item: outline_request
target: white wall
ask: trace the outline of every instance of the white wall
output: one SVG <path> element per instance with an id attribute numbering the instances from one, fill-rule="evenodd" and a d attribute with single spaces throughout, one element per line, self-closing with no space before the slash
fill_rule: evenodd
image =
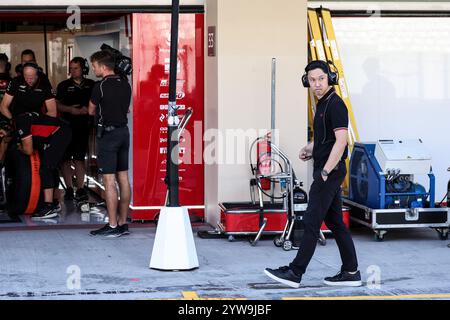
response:
<path id="1" fill-rule="evenodd" d="M 362 141 L 373 141 L 377 139 L 399 139 L 422 138 L 433 157 L 433 169 L 437 178 L 436 182 L 438 202 L 446 193 L 447 181 L 450 177 L 446 170 L 450 165 L 450 141 L 448 137 L 450 110 L 450 18 L 334 18 L 333 22 L 335 27 L 359 132 Z M 426 182 L 425 178 L 419 182 Z"/>
<path id="2" fill-rule="evenodd" d="M 276 119 L 277 127 L 280 131 L 280 146 L 294 162 L 295 168 L 300 179 L 306 179 L 306 166 L 297 160 L 298 150 L 307 143 L 307 91 L 301 86 L 300 78 L 307 60 L 306 0 L 207 0 L 206 5 L 206 32 L 209 26 L 216 26 L 217 57 L 209 57 L 205 52 L 205 82 L 206 86 L 205 129 L 219 129 L 222 133 L 229 129 L 270 129 L 271 121 L 271 62 L 273 57 L 277 58 L 277 110 Z M 219 158 L 224 158 L 234 151 L 244 159 L 243 163 L 221 163 L 206 166 L 205 192 L 207 211 L 207 221 L 214 226 L 219 216 L 218 202 L 250 201 L 249 180 L 251 176 L 248 158 L 248 148 L 244 147 L 237 149 L 229 150 L 231 141 L 227 141 L 219 145 Z"/>
<path id="3" fill-rule="evenodd" d="M 32 49 L 35 53 L 37 61 L 40 66 L 45 66 L 45 59 L 44 36 L 43 32 L 29 32 L 25 33 L 19 32 L 12 33 L 0 33 L 0 52 L 7 54 L 10 60 L 12 67 L 11 74 L 14 75 L 14 69 L 17 64 L 21 63 L 21 52 L 26 49 Z"/>
<path id="4" fill-rule="evenodd" d="M 15 32 L 11 33 L 0 33 L 0 52 L 6 53 L 10 59 L 12 66 L 11 75 L 15 75 L 14 69 L 17 64 L 21 63 L 21 52 L 25 49 L 32 49 L 35 53 L 38 64 L 45 70 L 45 59 L 44 36 L 43 32 Z M 67 63 L 66 54 L 67 46 L 73 39 L 73 35 L 63 30 L 62 31 L 48 32 L 47 36 L 48 46 L 48 72 L 49 80 L 55 88 L 59 82 L 67 78 Z"/>
<path id="5" fill-rule="evenodd" d="M 119 32 L 115 32 L 111 33 L 98 35 L 90 35 L 76 36 L 75 39 L 74 52 L 74 56 L 80 56 L 85 58 L 89 61 L 91 55 L 95 52 L 100 51 L 100 46 L 104 43 L 109 45 L 115 48 L 119 48 Z M 90 72 L 88 77 L 94 80 L 98 80 L 93 72 L 90 62 Z"/>

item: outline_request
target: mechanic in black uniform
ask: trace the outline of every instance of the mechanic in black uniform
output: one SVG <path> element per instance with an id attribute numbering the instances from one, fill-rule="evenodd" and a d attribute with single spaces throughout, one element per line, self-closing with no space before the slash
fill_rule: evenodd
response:
<path id="1" fill-rule="evenodd" d="M 304 234 L 297 255 L 290 265 L 276 269 L 265 269 L 266 275 L 275 280 L 292 287 L 298 288 L 308 265 L 314 254 L 323 221 L 333 233 L 338 246 L 343 264 L 340 271 L 336 276 L 325 278 L 324 284 L 335 286 L 362 286 L 361 277 L 358 267 L 356 252 L 351 235 L 342 218 L 342 207 L 341 186 L 347 174 L 345 159 L 348 153 L 347 143 L 348 129 L 348 111 L 345 104 L 335 91 L 333 85 L 338 84 L 338 75 L 330 69 L 327 62 L 316 60 L 307 65 L 302 81 L 305 87 L 310 87 L 314 94 L 318 99 L 314 121 L 314 141 L 300 151 L 300 157 L 302 161 L 314 160 L 313 183 L 310 189 L 308 206 L 304 218 Z"/>
<path id="2" fill-rule="evenodd" d="M 24 64 L 23 72 L 23 76 L 14 78 L 10 83 L 0 105 L 0 112 L 9 119 L 12 119 L 21 114 L 29 112 L 35 112 L 53 117 L 57 117 L 57 108 L 55 98 L 52 92 L 52 88 L 47 79 L 47 82 L 44 76 L 41 75 L 39 66 L 31 61 Z"/>
<path id="3" fill-rule="evenodd" d="M 11 65 L 9 62 L 9 59 L 7 55 L 3 53 L 0 53 L 0 102 L 3 97 L 9 84 L 12 79 L 10 75 L 10 71 Z"/>
<path id="4" fill-rule="evenodd" d="M 109 223 L 99 230 L 92 231 L 90 235 L 99 235 L 109 237 L 117 237 L 129 233 L 127 222 L 131 193 L 128 175 L 128 163 L 130 138 L 127 115 L 129 111 L 131 96 L 131 88 L 126 77 L 120 75 L 116 75 L 114 70 L 116 65 L 114 57 L 108 51 L 98 51 L 91 56 L 92 66 L 96 76 L 104 78 L 94 86 L 89 107 L 89 114 L 96 115 L 97 127 L 97 158 L 99 171 L 103 176 L 103 181 L 105 188 L 107 209 L 109 218 Z M 118 204 L 118 196 L 116 186 L 116 174 L 120 192 L 120 201 Z"/>
<path id="5" fill-rule="evenodd" d="M 72 130 L 72 139 L 64 157 L 64 162 L 62 166 L 62 171 L 65 183 L 67 187 L 65 197 L 66 201 L 74 198 L 74 192 L 72 180 L 72 175 L 71 162 L 74 162 L 77 189 L 75 198 L 78 200 L 88 200 L 88 195 L 84 187 L 84 183 L 86 171 L 85 166 L 85 157 L 87 152 L 89 136 L 89 120 L 88 107 L 91 95 L 95 82 L 84 77 L 89 73 L 89 65 L 86 59 L 79 57 L 75 57 L 70 62 L 69 67 L 71 78 L 61 82 L 57 87 L 57 92 L 56 97 L 58 109 L 61 113 L 62 117 L 70 123 Z"/>
<path id="6" fill-rule="evenodd" d="M 32 62 L 25 62 L 23 69 L 23 76 L 14 78 L 10 83 L 0 104 L 0 113 L 13 122 L 20 115 L 30 112 L 34 112 L 40 114 L 45 114 L 51 117 L 57 117 L 57 109 L 55 97 L 52 92 L 52 88 L 48 80 L 41 72 L 41 70 L 38 65 Z M 56 210 L 61 211 L 61 207 L 58 200 L 54 199 L 54 206 Z M 57 198 L 56 193 L 54 198 Z"/>
<path id="7" fill-rule="evenodd" d="M 36 212 L 32 215 L 32 219 L 40 220 L 52 218 L 58 215 L 58 204 L 53 201 L 54 189 L 58 187 L 59 183 L 59 178 L 58 167 L 71 138 L 71 132 L 70 127 L 58 118 L 40 114 L 34 112 L 32 113 L 24 113 L 15 117 L 15 126 L 18 142 L 18 147 L 20 151 L 27 155 L 31 155 L 34 151 L 39 151 L 40 161 L 40 168 L 41 186 L 44 192 L 44 205 Z M 0 134 L 4 134 L 1 130 Z"/>

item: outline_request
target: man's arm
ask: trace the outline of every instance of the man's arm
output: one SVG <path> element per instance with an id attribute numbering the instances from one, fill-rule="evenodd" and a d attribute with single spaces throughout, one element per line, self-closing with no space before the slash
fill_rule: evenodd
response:
<path id="1" fill-rule="evenodd" d="M 58 111 L 61 112 L 67 113 L 74 114 L 74 110 L 76 110 L 75 108 L 80 106 L 79 104 L 77 105 L 69 106 L 65 105 L 58 100 L 56 100 L 57 106 Z"/>
<path id="2" fill-rule="evenodd" d="M 5 93 L 0 105 L 0 111 L 3 115 L 9 119 L 12 119 L 12 115 L 9 109 L 9 107 L 11 104 L 14 97 L 10 95 L 7 93 Z"/>
<path id="3" fill-rule="evenodd" d="M 89 115 L 94 116 L 96 111 L 96 107 L 98 107 L 91 101 L 89 102 L 88 111 Z"/>
<path id="4" fill-rule="evenodd" d="M 45 101 L 45 103 L 47 110 L 47 115 L 53 117 L 57 117 L 57 109 L 56 100 L 53 98 Z"/>
<path id="5" fill-rule="evenodd" d="M 324 170 L 325 170 L 329 173 L 336 167 L 342 157 L 348 142 L 347 141 L 348 134 L 348 130 L 344 128 L 340 129 L 335 131 L 336 142 L 334 144 L 329 157 L 323 169 Z"/>
<path id="6" fill-rule="evenodd" d="M 31 135 L 27 137 L 26 137 L 21 140 L 21 144 L 19 148 L 20 151 L 27 155 L 31 155 L 33 152 L 33 148 L 32 137 Z"/>

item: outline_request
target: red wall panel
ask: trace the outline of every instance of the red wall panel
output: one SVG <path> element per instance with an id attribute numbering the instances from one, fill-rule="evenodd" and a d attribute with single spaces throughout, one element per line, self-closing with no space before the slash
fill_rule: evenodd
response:
<path id="1" fill-rule="evenodd" d="M 164 206 L 167 187 L 164 182 L 166 163 L 167 141 L 167 118 L 169 66 L 170 59 L 170 14 L 133 14 L 132 24 L 133 43 L 133 136 L 132 155 L 133 159 L 132 208 L 131 216 L 133 220 L 154 220 L 159 211 L 159 207 Z M 203 50 L 204 14 L 181 14 L 180 19 L 177 86 L 177 103 L 180 107 L 179 112 L 180 118 L 188 108 L 192 108 L 194 113 L 187 127 L 187 134 L 179 145 L 183 161 L 180 165 L 180 205 L 190 207 L 189 213 L 203 218 L 204 191 L 203 136 L 204 104 L 204 55 Z"/>

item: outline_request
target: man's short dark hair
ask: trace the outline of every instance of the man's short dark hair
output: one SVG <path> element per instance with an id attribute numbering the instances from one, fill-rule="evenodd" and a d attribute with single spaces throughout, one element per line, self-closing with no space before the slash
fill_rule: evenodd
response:
<path id="1" fill-rule="evenodd" d="M 81 57 L 75 57 L 69 62 L 72 63 L 76 63 L 80 65 L 80 67 L 83 67 L 85 63 L 85 59 Z"/>
<path id="2" fill-rule="evenodd" d="M 26 49 L 22 51 L 21 56 L 22 58 L 25 55 L 31 55 L 33 56 L 33 60 L 36 61 L 36 59 L 34 51 L 30 49 Z"/>
<path id="3" fill-rule="evenodd" d="M 8 56 L 4 53 L 0 53 L 0 61 L 3 62 L 7 63 L 9 60 Z"/>
<path id="4" fill-rule="evenodd" d="M 91 62 L 96 62 L 100 65 L 104 65 L 105 66 L 109 69 L 111 70 L 115 70 L 115 60 L 113 56 L 108 52 L 104 50 L 96 52 L 92 54 L 90 58 Z"/>
<path id="5" fill-rule="evenodd" d="M 310 71 L 317 69 L 321 69 L 325 74 L 329 74 L 330 72 L 330 68 L 328 64 L 324 61 L 320 60 L 315 60 L 313 61 L 312 61 L 306 66 L 305 71 L 307 73 Z"/>

